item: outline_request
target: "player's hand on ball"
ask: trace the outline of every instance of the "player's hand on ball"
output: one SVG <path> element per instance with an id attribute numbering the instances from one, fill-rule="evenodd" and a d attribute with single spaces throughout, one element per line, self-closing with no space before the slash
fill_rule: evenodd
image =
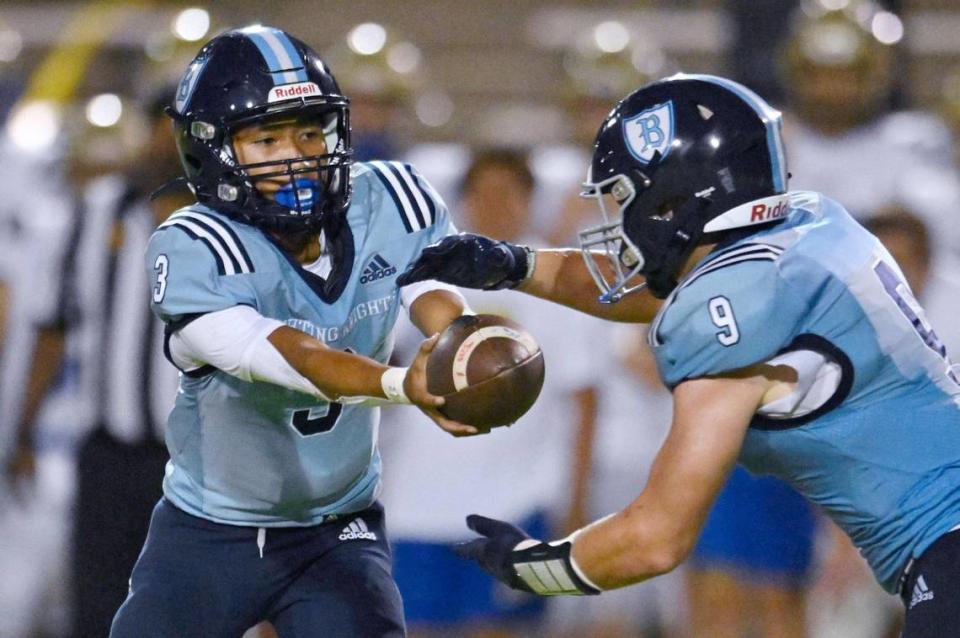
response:
<path id="1" fill-rule="evenodd" d="M 418 407 L 442 429 L 454 436 L 467 436 L 485 433 L 474 426 L 466 425 L 450 419 L 441 414 L 438 409 L 444 402 L 444 398 L 431 394 L 427 389 L 426 361 L 435 347 L 439 337 L 437 333 L 422 343 L 416 356 L 410 366 L 404 381 L 404 392 L 413 404 Z"/>
<path id="2" fill-rule="evenodd" d="M 466 288 L 490 290 L 515 287 L 528 276 L 529 251 L 524 247 L 470 233 L 448 236 L 425 248 L 420 255 L 397 279 L 397 283 L 402 286 L 425 280 L 435 280 Z"/>
<path id="3" fill-rule="evenodd" d="M 485 430 L 514 423 L 533 406 L 541 390 L 545 374 L 543 354 L 535 339 L 520 325 L 506 318 L 495 315 L 480 314 L 459 316 L 445 328 L 431 352 L 426 365 L 427 388 L 430 393 L 444 398 L 444 404 L 436 409 L 446 417 Z"/>

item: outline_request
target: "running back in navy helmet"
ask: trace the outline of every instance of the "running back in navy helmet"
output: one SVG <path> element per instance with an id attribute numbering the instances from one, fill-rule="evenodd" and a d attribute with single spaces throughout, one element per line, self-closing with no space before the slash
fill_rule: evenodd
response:
<path id="1" fill-rule="evenodd" d="M 754 221 L 719 224 L 721 232 L 705 228 L 710 221 L 746 203 L 786 193 L 787 176 L 780 130 L 780 114 L 744 86 L 718 77 L 680 74 L 646 86 L 626 97 L 613 109 L 598 133 L 585 195 L 603 201 L 604 195 L 611 196 L 621 213 L 619 220 L 608 214 L 605 241 L 611 242 L 610 226 L 620 225 L 619 241 L 608 249 L 628 268 L 624 276 L 643 275 L 653 294 L 663 299 L 676 285 L 677 272 L 696 245 L 729 240 L 731 230 L 761 225 Z M 597 228 L 586 231 L 588 241 Z M 609 294 L 606 301 L 615 301 L 616 294 Z M 772 217 L 763 222 L 778 221 Z"/>

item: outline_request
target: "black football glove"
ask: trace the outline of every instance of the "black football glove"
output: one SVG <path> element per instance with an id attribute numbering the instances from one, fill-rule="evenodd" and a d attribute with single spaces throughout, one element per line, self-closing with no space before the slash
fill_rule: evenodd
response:
<path id="1" fill-rule="evenodd" d="M 421 254 L 397 279 L 398 285 L 403 286 L 420 281 L 435 280 L 466 288 L 493 290 L 515 287 L 527 278 L 532 265 L 532 250 L 527 247 L 496 240 L 481 235 L 463 233 L 445 237 L 441 240 L 424 248 Z"/>
<path id="2" fill-rule="evenodd" d="M 566 539 L 547 543 L 533 539 L 520 529 L 506 522 L 474 514 L 467 517 L 467 526 L 484 537 L 456 545 L 453 550 L 462 557 L 476 562 L 486 571 L 505 584 L 514 589 L 542 595 L 598 595 L 601 590 L 586 580 L 572 562 L 570 555 L 573 541 Z"/>

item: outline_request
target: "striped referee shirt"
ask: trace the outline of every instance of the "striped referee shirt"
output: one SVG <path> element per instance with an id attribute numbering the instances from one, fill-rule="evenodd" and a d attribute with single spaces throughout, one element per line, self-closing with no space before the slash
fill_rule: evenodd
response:
<path id="1" fill-rule="evenodd" d="M 163 326 L 149 311 L 149 284 L 142 271 L 143 252 L 156 224 L 148 198 L 135 193 L 121 177 L 111 176 L 92 181 L 83 192 L 81 212 L 77 217 L 66 256 L 60 305 L 63 323 L 66 327 L 68 355 L 78 362 L 75 426 L 84 429 L 102 427 L 114 438 L 129 443 L 163 440 L 163 424 L 175 398 L 178 381 L 177 371 L 163 357 Z"/>

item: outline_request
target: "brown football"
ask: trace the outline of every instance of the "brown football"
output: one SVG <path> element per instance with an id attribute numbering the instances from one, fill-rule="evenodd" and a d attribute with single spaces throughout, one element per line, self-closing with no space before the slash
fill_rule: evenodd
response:
<path id="1" fill-rule="evenodd" d="M 530 409 L 541 391 L 545 372 L 543 355 L 537 342 L 522 326 L 500 315 L 463 315 L 454 321 L 444 330 L 427 362 L 427 386 L 431 393 L 445 398 L 445 404 L 439 409 L 446 417 L 466 424 L 487 428 L 512 424 Z"/>

